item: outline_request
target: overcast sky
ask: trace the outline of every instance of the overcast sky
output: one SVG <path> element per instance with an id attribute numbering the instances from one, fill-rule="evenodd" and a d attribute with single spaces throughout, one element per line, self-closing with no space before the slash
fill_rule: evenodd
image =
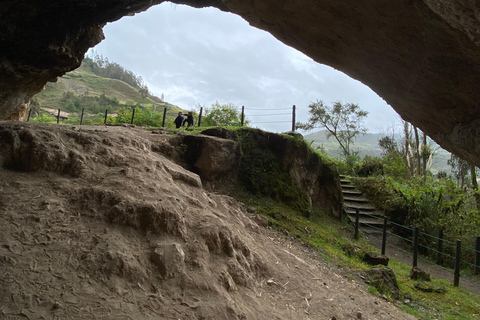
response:
<path id="1" fill-rule="evenodd" d="M 252 27 L 240 17 L 213 8 L 195 9 L 187 6 L 164 3 L 132 17 L 124 17 L 118 21 L 107 24 L 104 29 L 106 39 L 94 48 L 96 52 L 142 77 L 152 93 L 160 97 L 163 93 L 166 101 L 188 110 L 194 110 L 197 105 L 208 107 L 217 101 L 221 104 L 232 103 L 239 107 L 245 106 L 245 112 L 253 127 L 275 132 L 291 131 L 291 108 L 296 105 L 296 120 L 305 123 L 308 119 L 308 104 L 318 99 L 330 104 L 335 101 L 356 103 L 370 114 L 365 123 L 371 133 L 379 132 L 398 121 L 399 117 L 389 105 L 368 87 L 332 68 L 317 63 L 298 51 L 285 45 L 265 31 Z"/>

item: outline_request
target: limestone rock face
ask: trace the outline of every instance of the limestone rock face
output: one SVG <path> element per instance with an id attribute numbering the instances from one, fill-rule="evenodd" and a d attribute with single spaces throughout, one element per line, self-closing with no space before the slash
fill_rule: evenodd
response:
<path id="1" fill-rule="evenodd" d="M 344 0 L 288 0 L 284 1 L 264 0 L 247 1 L 241 0 L 179 0 L 174 2 L 199 7 L 214 6 L 240 15 L 253 26 L 266 30 L 283 42 L 303 52 L 318 62 L 326 64 L 342 71 L 372 88 L 404 118 L 423 130 L 443 147 L 480 166 L 480 116 L 478 84 L 480 80 L 480 3 L 474 0 L 370 1 L 361 3 Z M 108 22 L 117 20 L 123 16 L 144 10 L 163 1 L 159 0 L 122 0 L 116 1 L 94 0 L 76 1 L 72 0 L 40 2 L 31 0 L 3 0 L 0 5 L 0 119 L 20 119 L 25 115 L 27 102 L 50 81 L 79 66 L 85 52 L 103 39 L 102 27 Z"/>

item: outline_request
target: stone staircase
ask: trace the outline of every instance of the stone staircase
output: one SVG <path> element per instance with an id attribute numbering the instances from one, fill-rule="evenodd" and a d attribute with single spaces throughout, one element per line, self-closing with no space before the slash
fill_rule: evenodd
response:
<path id="1" fill-rule="evenodd" d="M 354 223 L 356 218 L 356 210 L 359 209 L 359 221 L 360 225 L 379 228 L 383 227 L 384 219 L 383 221 L 384 216 L 383 212 L 378 211 L 374 206 L 370 204 L 368 200 L 364 197 L 360 191 L 358 191 L 348 178 L 344 176 L 340 176 L 341 185 L 344 201 L 343 205 L 343 209 L 349 219 Z"/>

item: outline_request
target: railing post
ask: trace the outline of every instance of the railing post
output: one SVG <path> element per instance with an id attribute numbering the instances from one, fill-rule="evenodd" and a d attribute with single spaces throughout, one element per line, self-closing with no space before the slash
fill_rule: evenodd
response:
<path id="1" fill-rule="evenodd" d="M 382 244 L 381 254 L 384 255 L 385 255 L 386 249 L 386 244 L 387 232 L 388 218 L 386 217 L 384 217 L 383 231 Z"/>
<path id="2" fill-rule="evenodd" d="M 412 267 L 417 267 L 418 253 L 418 241 L 419 231 L 418 227 L 415 227 L 413 231 L 413 262 Z"/>
<path id="3" fill-rule="evenodd" d="M 57 120 L 57 124 L 59 124 L 60 114 L 60 109 L 58 109 Z"/>
<path id="4" fill-rule="evenodd" d="M 461 257 L 461 241 L 457 239 L 456 244 L 455 262 L 454 279 L 454 284 L 452 284 L 456 287 L 459 286 L 460 271 Z"/>
<path id="5" fill-rule="evenodd" d="M 167 109 L 165 106 L 164 110 L 162 123 L 162 127 L 165 127 L 165 122 Z"/>
<path id="6" fill-rule="evenodd" d="M 108 123 L 107 122 L 108 109 L 105 110 L 104 124 Z"/>
<path id="7" fill-rule="evenodd" d="M 30 117 L 31 115 L 32 109 L 31 107 L 28 114 L 27 121 L 25 122 L 29 122 Z"/>
<path id="8" fill-rule="evenodd" d="M 356 208 L 355 225 L 355 233 L 354 238 L 357 239 L 358 239 L 359 231 L 359 210 L 360 209 Z"/>
<path id="9" fill-rule="evenodd" d="M 297 106 L 293 105 L 292 112 L 292 132 L 294 132 L 296 128 L 295 126 L 296 116 L 296 107 Z"/>
<path id="10" fill-rule="evenodd" d="M 131 124 L 135 123 L 134 122 L 135 112 L 136 108 L 134 107 L 132 111 Z"/>
<path id="11" fill-rule="evenodd" d="M 200 107 L 199 117 L 198 122 L 198 127 L 202 126 L 201 125 L 202 114 L 203 112 L 203 107 Z"/>
<path id="12" fill-rule="evenodd" d="M 241 125 L 243 128 L 244 122 L 244 106 L 242 106 L 241 117 Z"/>
<path id="13" fill-rule="evenodd" d="M 474 272 L 475 274 L 479 274 L 480 272 L 480 236 L 478 236 L 476 237 L 475 246 L 475 263 Z"/>
<path id="14" fill-rule="evenodd" d="M 438 237 L 437 254 L 437 264 L 441 265 L 443 262 L 442 256 L 443 252 L 443 231 L 441 228 L 438 233 Z"/>
<path id="15" fill-rule="evenodd" d="M 82 125 L 83 121 L 84 113 L 84 108 L 82 108 L 80 121 L 80 125 Z"/>

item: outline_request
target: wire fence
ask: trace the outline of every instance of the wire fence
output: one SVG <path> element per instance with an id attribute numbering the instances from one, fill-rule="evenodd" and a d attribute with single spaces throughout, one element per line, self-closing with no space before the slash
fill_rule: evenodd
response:
<path id="1" fill-rule="evenodd" d="M 408 254 L 412 256 L 412 267 L 417 267 L 418 259 L 436 265 L 446 270 L 453 272 L 453 285 L 458 287 L 460 275 L 476 275 L 480 274 L 480 236 L 476 237 L 474 247 L 470 247 L 464 244 L 459 239 L 455 242 L 450 241 L 443 238 L 443 231 L 439 230 L 438 236 L 433 235 L 423 232 L 418 227 L 410 227 L 390 221 L 385 217 L 381 217 L 363 212 L 360 215 L 360 209 L 351 207 L 350 209 L 355 209 L 355 239 L 359 236 L 360 216 L 371 218 L 370 222 L 364 220 L 362 224 L 371 228 L 382 232 L 382 254 L 385 255 L 385 251 L 387 246 Z M 393 244 L 394 240 L 389 243 L 386 239 L 394 237 L 402 241 L 396 241 L 403 246 Z M 480 283 L 479 277 L 469 277 L 469 280 Z M 341 210 L 340 219 L 346 213 L 341 205 Z M 390 226 L 395 232 L 389 231 L 387 226 Z M 437 247 L 431 247 L 431 243 L 435 243 Z"/>
<path id="2" fill-rule="evenodd" d="M 296 130 L 295 124 L 296 114 L 296 106 L 294 105 L 290 108 L 246 108 L 242 105 L 242 126 L 246 116 L 248 119 L 253 125 L 262 124 L 291 123 L 291 132 Z M 260 113 L 250 113 L 250 111 L 263 111 Z M 248 113 L 247 117 L 245 114 L 246 110 Z M 287 110 L 291 110 L 291 112 L 286 112 Z"/>
<path id="3" fill-rule="evenodd" d="M 150 112 L 145 115 L 143 111 L 136 115 L 137 108 L 134 107 L 123 113 L 112 113 L 107 109 L 103 112 L 85 113 L 85 107 L 78 111 L 63 111 L 60 109 L 50 109 L 50 115 L 46 115 L 35 121 L 42 122 L 56 122 L 58 124 L 62 123 L 75 125 L 92 124 L 123 123 L 127 123 L 141 125 L 148 125 L 166 127 L 173 126 L 170 121 L 176 118 L 176 115 L 172 116 L 168 120 L 167 113 L 168 108 L 166 106 L 162 112 Z M 296 107 L 294 104 L 292 107 L 284 108 L 246 108 L 242 105 L 240 117 L 240 126 L 244 126 L 247 120 L 254 125 L 258 124 L 291 123 L 291 131 L 295 131 Z M 199 128 L 201 126 L 203 114 L 203 107 L 201 107 L 196 124 Z M 26 122 L 30 121 L 33 109 L 30 109 Z M 255 113 L 255 111 L 263 111 L 260 113 Z M 249 113 L 247 116 L 246 111 Z M 290 112 L 285 111 L 290 110 Z"/>

